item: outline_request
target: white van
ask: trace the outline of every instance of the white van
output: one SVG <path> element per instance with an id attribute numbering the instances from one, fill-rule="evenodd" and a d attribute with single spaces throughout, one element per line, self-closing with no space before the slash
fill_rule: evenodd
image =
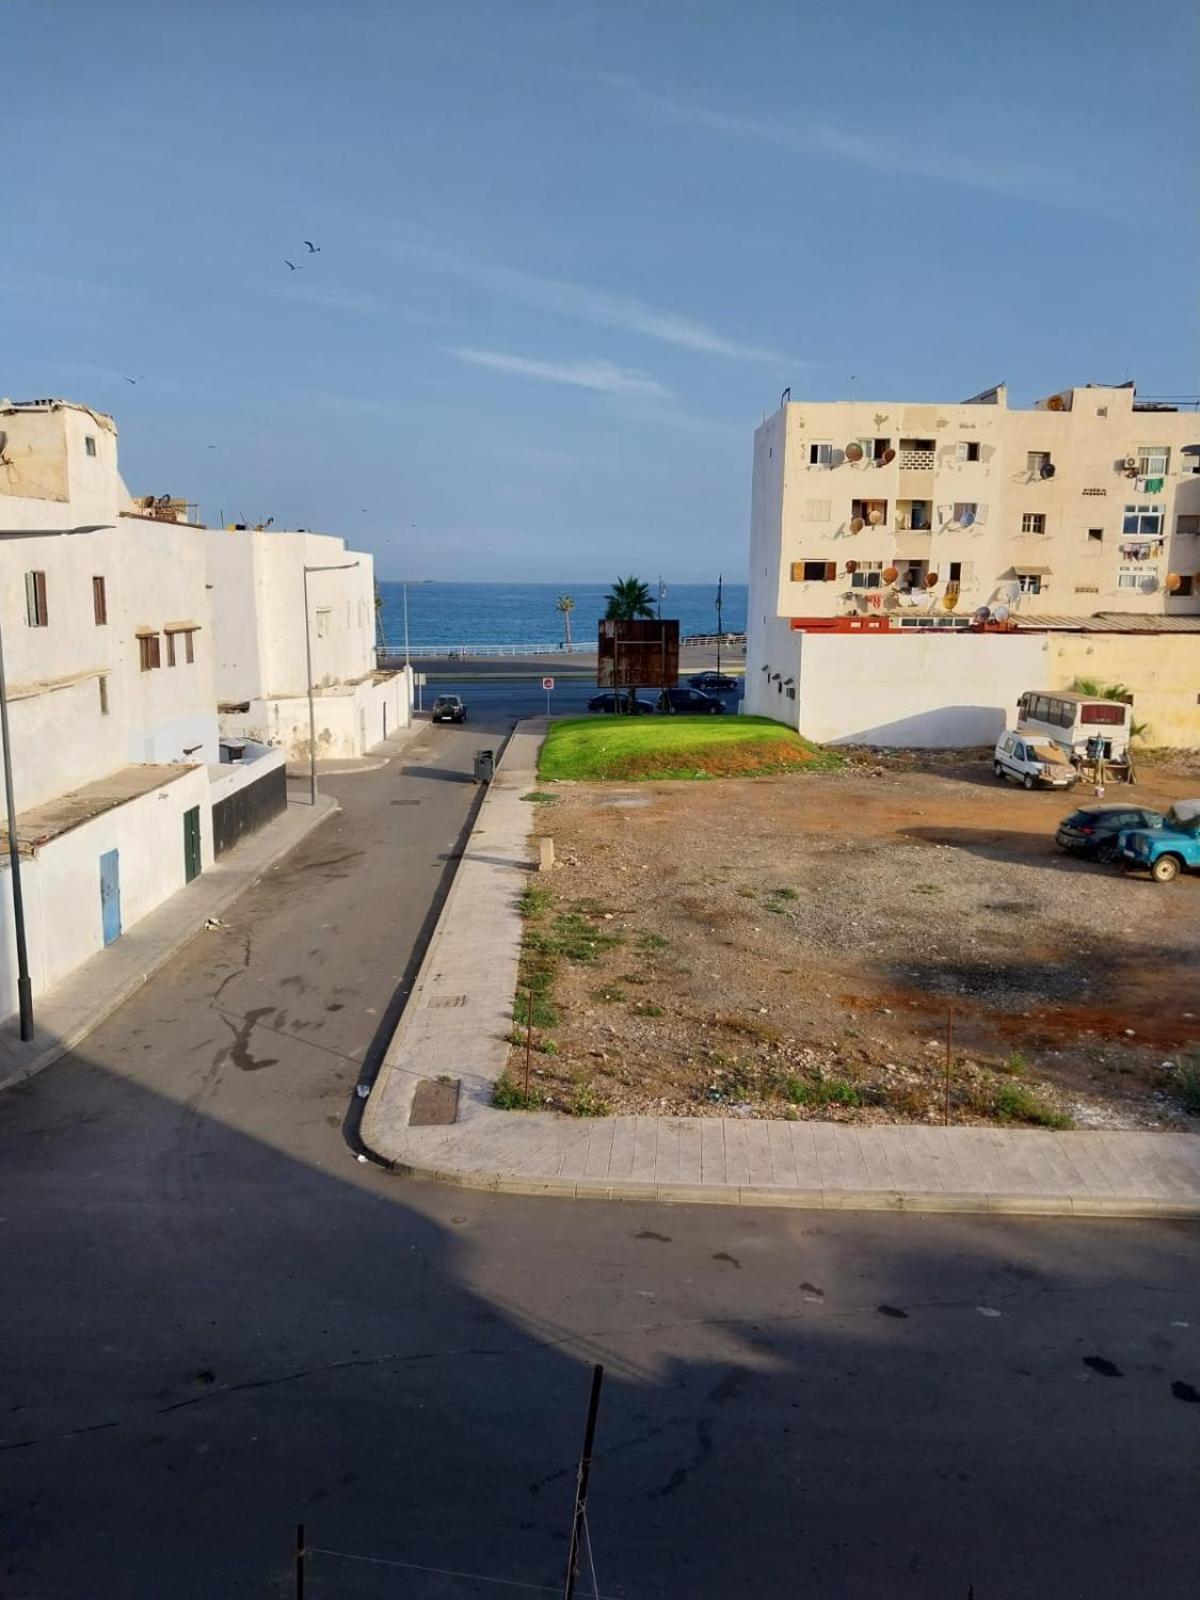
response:
<path id="1" fill-rule="evenodd" d="M 1079 780 L 1079 770 L 1071 765 L 1057 745 L 1046 741 L 1036 741 L 1030 736 L 1009 731 L 1002 735 L 994 750 L 994 772 L 997 777 L 1021 782 L 1026 789 L 1042 786 L 1069 789 Z"/>
<path id="2" fill-rule="evenodd" d="M 1102 740 L 1101 753 L 1105 760 L 1122 762 L 1128 754 L 1133 707 L 1122 701 L 1064 691 L 1028 691 L 1019 698 L 1017 731 L 1038 739 L 1049 740 L 1062 748 L 1071 759 L 1089 759 L 1089 741 Z"/>

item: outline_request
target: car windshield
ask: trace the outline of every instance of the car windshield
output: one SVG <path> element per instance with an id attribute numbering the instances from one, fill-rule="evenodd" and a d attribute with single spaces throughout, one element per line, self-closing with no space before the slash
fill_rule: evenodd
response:
<path id="1" fill-rule="evenodd" d="M 1172 808 L 1165 818 L 1166 825 L 1178 832 L 1195 833 L 1200 829 L 1200 813 L 1194 813 L 1189 810 L 1181 813 Z"/>

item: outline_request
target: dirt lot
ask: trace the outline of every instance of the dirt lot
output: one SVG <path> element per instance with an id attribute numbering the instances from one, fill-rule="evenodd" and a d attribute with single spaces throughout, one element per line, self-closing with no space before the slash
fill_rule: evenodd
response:
<path id="1" fill-rule="evenodd" d="M 568 1109 L 938 1122 L 945 1116 L 947 1021 L 951 1021 L 951 1119 L 1105 1127 L 1200 1127 L 1179 1100 L 1179 1070 L 1200 1055 L 1200 876 L 1166 886 L 1061 855 L 1052 840 L 1058 818 L 1092 794 L 1028 793 L 996 782 L 988 762 L 860 757 L 840 772 L 694 783 L 556 784 L 556 801 L 539 806 L 539 831 L 553 835 L 560 865 L 537 879 L 526 926 L 534 965 L 548 951 L 553 974 L 545 1028 L 536 1029 L 535 1075 L 550 1104 Z M 1138 788 L 1106 795 L 1163 806 L 1200 790 L 1195 772 L 1161 766 L 1144 768 Z"/>

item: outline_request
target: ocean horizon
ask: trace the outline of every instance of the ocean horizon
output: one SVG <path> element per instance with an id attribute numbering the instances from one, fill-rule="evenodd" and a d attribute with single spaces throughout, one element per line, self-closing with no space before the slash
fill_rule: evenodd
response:
<path id="1" fill-rule="evenodd" d="M 448 582 L 431 580 L 408 582 L 408 644 L 414 653 L 425 647 L 501 645 L 528 649 L 540 645 L 556 648 L 564 639 L 563 619 L 555 604 L 559 595 L 570 594 L 576 602 L 570 619 L 573 641 L 578 649 L 593 649 L 610 584 L 536 583 L 532 584 Z M 679 620 L 681 636 L 717 631 L 716 583 L 707 584 L 667 584 L 661 615 Z M 379 580 L 383 638 L 390 649 L 404 647 L 404 583 L 399 581 Z M 746 628 L 747 585 L 727 582 L 722 587 L 722 632 L 741 633 Z"/>

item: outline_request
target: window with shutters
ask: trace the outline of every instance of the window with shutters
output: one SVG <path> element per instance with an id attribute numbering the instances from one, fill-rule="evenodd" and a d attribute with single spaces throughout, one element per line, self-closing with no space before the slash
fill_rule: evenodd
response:
<path id="1" fill-rule="evenodd" d="M 46 576 L 44 571 L 30 571 L 25 574 L 27 621 L 31 627 L 43 627 L 48 625 L 48 614 Z"/>
<path id="2" fill-rule="evenodd" d="M 157 632 L 143 632 L 138 634 L 139 658 L 140 670 L 145 671 L 161 668 L 161 644 L 160 637 Z"/>
<path id="3" fill-rule="evenodd" d="M 980 458 L 980 445 L 978 441 L 959 441 L 956 446 L 956 461 L 961 462 L 978 462 Z"/>
<path id="4" fill-rule="evenodd" d="M 821 522 L 829 522 L 831 515 L 831 502 L 827 499 L 810 498 L 805 500 L 804 519 L 808 521 Z"/>
<path id="5" fill-rule="evenodd" d="M 805 560 L 791 563 L 791 578 L 793 582 L 834 581 L 837 575 L 837 563 L 818 560 Z"/>
<path id="6" fill-rule="evenodd" d="M 97 575 L 92 578 L 94 617 L 95 625 L 100 626 L 107 625 L 107 613 L 105 577 Z"/>
<path id="7" fill-rule="evenodd" d="M 816 441 L 809 444 L 809 464 L 815 466 L 831 466 L 833 461 L 833 453 L 834 447 L 831 442 Z"/>

